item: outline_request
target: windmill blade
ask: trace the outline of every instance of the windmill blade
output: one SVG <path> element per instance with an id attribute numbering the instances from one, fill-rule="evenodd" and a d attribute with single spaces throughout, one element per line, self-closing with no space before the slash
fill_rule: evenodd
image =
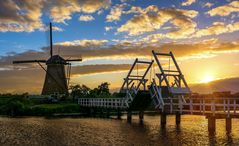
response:
<path id="1" fill-rule="evenodd" d="M 13 61 L 13 64 L 28 63 L 36 63 L 37 62 L 46 63 L 46 60 L 21 60 L 19 61 Z"/>
<path id="2" fill-rule="evenodd" d="M 67 59 L 66 62 L 71 62 L 78 61 L 82 61 L 82 59 L 80 58 L 78 59 Z"/>
<path id="3" fill-rule="evenodd" d="M 52 58 L 53 54 L 53 48 L 52 35 L 52 23 L 50 21 L 50 55 Z"/>

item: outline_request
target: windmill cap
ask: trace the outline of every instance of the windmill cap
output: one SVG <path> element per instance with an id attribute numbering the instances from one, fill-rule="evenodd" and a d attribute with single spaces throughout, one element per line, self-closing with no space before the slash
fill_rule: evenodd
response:
<path id="1" fill-rule="evenodd" d="M 51 57 L 47 60 L 46 64 L 68 64 L 66 62 L 63 58 L 58 55 L 55 55 Z"/>

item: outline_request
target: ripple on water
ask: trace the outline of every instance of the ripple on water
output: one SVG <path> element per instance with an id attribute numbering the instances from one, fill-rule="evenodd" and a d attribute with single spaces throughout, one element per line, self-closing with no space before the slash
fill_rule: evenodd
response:
<path id="1" fill-rule="evenodd" d="M 123 120 L 106 119 L 86 118 L 73 119 L 69 118 L 57 119 L 31 118 L 0 118 L 0 145 L 52 145 L 50 146 L 59 145 L 191 145 L 239 145 L 239 127 L 237 119 L 233 120 L 233 128 L 231 133 L 227 134 L 225 130 L 225 120 L 217 120 L 217 124 L 216 135 L 209 135 L 207 131 L 207 121 L 204 117 L 196 116 L 182 116 L 181 126 L 175 126 L 175 116 L 167 116 L 167 125 L 165 129 L 160 128 L 160 116 L 145 116 L 145 123 L 142 125 L 138 124 L 138 116 L 133 116 L 133 120 L 132 124 L 128 124 L 125 119 Z"/>

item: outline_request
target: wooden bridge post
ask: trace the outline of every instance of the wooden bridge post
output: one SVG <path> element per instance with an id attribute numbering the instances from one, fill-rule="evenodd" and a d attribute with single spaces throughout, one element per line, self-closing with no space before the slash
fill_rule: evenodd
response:
<path id="1" fill-rule="evenodd" d="M 179 125 L 181 121 L 181 116 L 180 112 L 176 112 L 176 125 Z"/>
<path id="2" fill-rule="evenodd" d="M 139 111 L 139 118 L 141 125 L 143 123 L 144 119 L 144 111 Z"/>
<path id="3" fill-rule="evenodd" d="M 209 133 L 214 133 L 216 128 L 216 120 L 215 116 L 211 116 L 207 117 L 208 119 L 208 129 Z"/>
<path id="4" fill-rule="evenodd" d="M 107 108 L 106 111 L 106 117 L 109 118 L 110 118 L 110 109 Z"/>
<path id="5" fill-rule="evenodd" d="M 163 112 L 161 115 L 161 127 L 165 127 L 166 125 L 166 120 L 167 114 Z"/>
<path id="6" fill-rule="evenodd" d="M 230 117 L 228 118 L 226 118 L 226 130 L 227 132 L 231 132 L 232 126 L 232 121 Z"/>
<path id="7" fill-rule="evenodd" d="M 127 122 L 130 123 L 131 123 L 132 119 L 132 111 L 130 110 L 128 110 L 127 115 Z"/>
<path id="8" fill-rule="evenodd" d="M 121 119 L 121 112 L 119 107 L 117 110 L 117 119 Z"/>

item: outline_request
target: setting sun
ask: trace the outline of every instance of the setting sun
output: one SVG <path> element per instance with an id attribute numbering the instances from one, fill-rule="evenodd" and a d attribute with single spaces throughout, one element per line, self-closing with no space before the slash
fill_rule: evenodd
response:
<path id="1" fill-rule="evenodd" d="M 211 75 L 206 75 L 202 78 L 201 83 L 208 83 L 214 80 L 214 77 Z"/>

